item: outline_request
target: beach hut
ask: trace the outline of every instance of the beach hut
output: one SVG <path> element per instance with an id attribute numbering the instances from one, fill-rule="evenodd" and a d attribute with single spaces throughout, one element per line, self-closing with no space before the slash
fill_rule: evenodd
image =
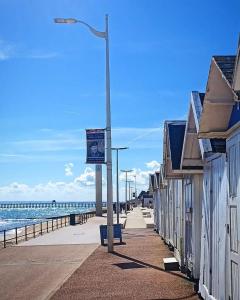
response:
<path id="1" fill-rule="evenodd" d="M 197 136 L 197 130 L 192 109 L 192 104 L 190 107 L 187 121 L 169 121 L 165 122 L 164 139 L 164 168 L 164 177 L 167 182 L 167 195 L 165 205 L 165 241 L 174 248 L 174 254 L 180 264 L 182 270 L 195 279 L 199 279 L 200 269 L 200 252 L 201 228 L 202 188 L 203 164 L 199 142 Z"/>
<path id="2" fill-rule="evenodd" d="M 159 178 L 159 221 L 159 235 L 163 238 L 161 239 L 165 239 L 166 235 L 166 226 L 167 202 L 167 181 L 164 177 L 164 172 L 163 163 L 160 167 Z"/>
<path id="3" fill-rule="evenodd" d="M 181 255 L 181 258 L 184 262 L 184 267 L 186 272 L 195 279 L 199 279 L 200 273 L 201 225 L 202 218 L 203 178 L 203 160 L 197 133 L 197 127 L 195 121 L 193 110 L 192 96 L 191 94 L 191 99 L 185 131 L 182 150 L 180 170 L 184 176 L 182 185 L 183 195 L 182 204 L 178 204 L 179 218 L 183 215 L 183 223 L 179 229 L 179 238 L 177 246 L 177 249 L 181 249 L 181 253 L 177 252 L 178 255 Z M 202 98 L 202 95 L 198 96 Z M 180 234 L 182 231 L 182 237 Z"/>
<path id="4" fill-rule="evenodd" d="M 160 227 L 160 191 L 159 184 L 160 172 L 158 171 L 156 171 L 154 175 L 154 180 L 153 193 L 154 211 L 154 219 L 155 229 L 157 233 L 159 233 Z"/>
<path id="5" fill-rule="evenodd" d="M 239 80 L 240 76 L 239 69 L 239 49 L 237 56 L 215 56 L 212 58 L 204 101 L 202 101 L 195 95 L 194 99 L 196 115 L 199 121 L 198 136 L 202 141 L 209 141 L 208 148 L 205 154 L 203 189 L 204 192 L 203 203 L 202 236 L 201 245 L 201 264 L 199 288 L 201 295 L 204 299 L 227 299 L 236 300 L 240 299 L 240 244 L 239 240 L 240 236 L 240 139 Z"/>
<path id="6" fill-rule="evenodd" d="M 151 192 L 150 191 L 144 192 L 146 191 L 142 191 L 138 197 L 138 199 L 139 199 L 142 206 L 142 207 L 153 208 L 153 196 Z"/>
<path id="7" fill-rule="evenodd" d="M 174 250 L 176 257 L 179 261 L 180 265 L 184 265 L 181 256 L 182 251 L 181 246 L 181 242 L 183 234 L 182 217 L 182 185 L 183 175 L 180 170 L 182 149 L 186 124 L 186 121 L 166 121 L 164 125 L 164 131 L 163 164 L 163 178 L 166 183 L 162 188 L 162 192 L 164 201 L 161 202 L 162 197 L 160 195 L 161 209 L 161 215 L 164 215 L 162 228 L 164 228 L 164 241 Z"/>
<path id="8" fill-rule="evenodd" d="M 156 232 L 159 232 L 159 203 L 160 199 L 159 196 L 159 182 L 158 184 L 159 176 L 159 172 L 154 173 L 156 174 L 149 174 L 149 191 L 152 195 L 153 196 L 154 214 L 154 228 Z"/>

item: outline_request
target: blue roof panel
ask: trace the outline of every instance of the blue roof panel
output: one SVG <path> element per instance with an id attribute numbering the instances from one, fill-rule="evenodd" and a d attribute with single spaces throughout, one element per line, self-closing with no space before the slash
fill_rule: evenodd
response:
<path id="1" fill-rule="evenodd" d="M 172 167 L 173 171 L 174 169 L 176 170 L 180 169 L 181 159 L 183 144 L 184 136 L 185 132 L 186 122 L 184 122 L 178 123 L 180 122 L 173 124 L 175 123 L 168 124 L 169 140 L 170 147 L 170 151 L 172 163 Z"/>
<path id="2" fill-rule="evenodd" d="M 238 122 L 240 121 L 240 103 L 236 103 L 233 107 L 231 115 L 228 126 L 228 129 L 232 127 Z"/>

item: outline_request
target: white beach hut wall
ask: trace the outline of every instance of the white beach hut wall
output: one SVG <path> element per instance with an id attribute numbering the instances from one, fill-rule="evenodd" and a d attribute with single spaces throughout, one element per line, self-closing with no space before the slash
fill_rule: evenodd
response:
<path id="1" fill-rule="evenodd" d="M 202 203 L 203 193 L 202 194 L 203 176 L 203 161 L 199 141 L 197 135 L 197 128 L 194 116 L 193 109 L 192 96 L 191 98 L 188 116 L 185 132 L 181 158 L 181 171 L 184 175 L 183 184 L 183 220 L 184 218 L 183 228 L 184 266 L 188 274 L 195 279 L 199 279 L 200 273 L 201 238 Z"/>
<path id="2" fill-rule="evenodd" d="M 159 232 L 159 226 L 160 228 L 159 221 L 159 215 L 160 199 L 159 180 L 159 172 L 155 172 L 155 174 L 149 174 L 149 192 L 152 193 L 153 197 L 154 213 L 154 230 L 157 232 Z"/>
<path id="3" fill-rule="evenodd" d="M 165 229 L 164 236 L 164 240 L 174 251 L 175 255 L 182 267 L 183 263 L 183 248 L 182 250 L 183 230 L 182 189 L 183 175 L 180 171 L 180 166 L 183 141 L 185 131 L 186 121 L 166 121 L 164 127 L 164 150 L 163 157 L 164 161 L 163 166 L 163 178 L 166 183 L 166 191 L 162 188 L 163 200 L 161 210 L 162 210 L 161 215 L 165 215 L 162 221 L 165 223 L 161 226 Z"/>
<path id="4" fill-rule="evenodd" d="M 203 139 L 210 139 L 213 152 L 205 153 L 206 160 L 204 168 L 204 197 L 202 230 L 201 273 L 199 285 L 199 290 L 203 299 L 227 299 L 236 300 L 240 299 L 240 245 L 239 241 L 240 233 L 240 191 L 239 182 L 240 176 L 239 172 L 240 168 L 240 117 L 239 104 L 235 102 L 240 100 L 238 91 L 236 91 L 232 85 L 235 76 L 234 72 L 239 72 L 239 67 L 236 67 L 238 57 L 232 56 L 215 56 L 212 60 L 209 75 L 207 89 L 203 103 L 203 107 L 199 124 L 198 136 Z"/>

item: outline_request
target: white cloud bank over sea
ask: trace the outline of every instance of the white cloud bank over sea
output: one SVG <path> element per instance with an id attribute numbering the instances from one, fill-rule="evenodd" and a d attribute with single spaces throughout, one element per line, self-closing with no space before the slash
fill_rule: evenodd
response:
<path id="1" fill-rule="evenodd" d="M 58 201 L 95 201 L 95 170 L 90 167 L 86 167 L 82 173 L 69 182 L 61 181 L 50 181 L 46 183 L 40 183 L 32 186 L 25 183 L 14 182 L 4 186 L 0 186 L 0 201 L 50 201 L 54 199 Z M 128 178 L 134 182 L 136 176 L 137 191 L 148 189 L 149 175 L 159 169 L 160 164 L 156 161 L 150 161 L 145 164 L 147 168 L 145 171 L 139 168 L 133 168 L 131 173 Z M 123 200 L 125 191 L 124 187 L 125 177 L 124 173 L 120 173 L 120 196 Z M 73 177 L 73 163 L 69 163 L 65 165 L 65 175 L 69 177 Z M 106 179 L 103 175 L 103 200 L 106 200 Z M 113 184 L 114 193 L 115 191 L 115 185 Z"/>

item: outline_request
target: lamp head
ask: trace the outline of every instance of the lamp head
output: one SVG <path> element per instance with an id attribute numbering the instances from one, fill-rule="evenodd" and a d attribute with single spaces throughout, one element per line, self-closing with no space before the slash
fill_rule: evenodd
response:
<path id="1" fill-rule="evenodd" d="M 62 24 L 71 24 L 79 22 L 75 19 L 73 18 L 72 18 L 55 18 L 54 21 L 55 23 Z"/>
<path id="2" fill-rule="evenodd" d="M 127 147 L 113 147 L 110 149 L 115 150 L 125 150 L 130 148 Z"/>

